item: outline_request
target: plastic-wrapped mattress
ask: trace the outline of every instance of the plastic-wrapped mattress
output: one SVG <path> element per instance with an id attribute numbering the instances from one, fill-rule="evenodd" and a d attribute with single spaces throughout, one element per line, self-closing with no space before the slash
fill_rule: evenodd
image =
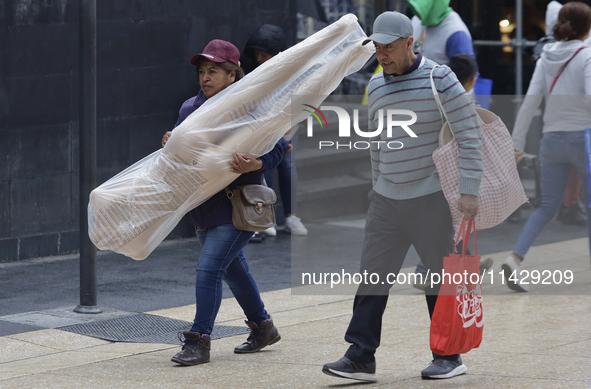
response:
<path id="1" fill-rule="evenodd" d="M 302 109 L 304 104 L 317 106 L 337 87 L 344 77 L 359 70 L 374 52 L 373 45 L 361 46 L 366 37 L 354 15 L 349 14 L 298 44 L 272 58 L 241 80 L 215 95 L 175 128 L 165 147 L 151 154 L 101 185 L 91 193 L 89 207 L 89 234 L 93 243 L 101 250 L 112 250 L 138 260 L 146 258 L 170 232 L 187 212 L 201 204 L 237 178 L 237 174 L 230 172 L 229 165 L 233 151 L 248 152 L 258 157 L 269 152 L 280 138 L 295 124 L 307 118 L 309 114 Z"/>

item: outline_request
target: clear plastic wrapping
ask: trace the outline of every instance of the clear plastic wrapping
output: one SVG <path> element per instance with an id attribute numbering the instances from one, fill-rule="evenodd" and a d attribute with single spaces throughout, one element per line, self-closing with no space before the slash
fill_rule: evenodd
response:
<path id="1" fill-rule="evenodd" d="M 175 128 L 165 147 L 151 154 L 101 185 L 91 193 L 88 209 L 89 217 L 89 237 L 100 250 L 112 250 L 138 260 L 145 259 L 169 233 L 186 213 L 206 201 L 238 177 L 228 169 L 234 151 L 248 152 L 258 157 L 269 152 L 277 142 L 294 124 L 306 119 L 309 114 L 301 109 L 303 104 L 317 106 L 337 87 L 344 77 L 359 70 L 375 51 L 373 45 L 361 46 L 365 36 L 354 15 L 349 14 L 298 44 L 272 58 L 241 80 L 211 98 Z"/>

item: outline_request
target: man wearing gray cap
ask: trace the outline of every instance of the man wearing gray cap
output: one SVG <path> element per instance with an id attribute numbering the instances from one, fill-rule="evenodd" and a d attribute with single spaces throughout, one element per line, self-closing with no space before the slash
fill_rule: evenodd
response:
<path id="1" fill-rule="evenodd" d="M 437 67 L 436 63 L 413 51 L 413 29 L 410 19 L 397 12 L 384 12 L 374 22 L 373 34 L 363 44 L 371 42 L 375 45 L 377 58 L 384 71 L 373 76 L 368 85 L 368 132 L 375 132 L 390 120 L 408 120 L 408 114 L 396 114 L 388 109 L 412 111 L 418 119 L 409 126 L 417 137 L 411 136 L 399 128 L 390 134 L 384 131 L 371 140 L 371 157 L 373 188 L 369 194 L 370 203 L 365 230 L 360 273 L 379 274 L 379 281 L 361 283 L 354 300 L 353 314 L 344 339 L 351 344 L 344 357 L 335 362 L 324 364 L 323 372 L 329 375 L 372 382 L 377 380 L 375 354 L 380 343 L 382 320 L 392 282 L 392 275 L 399 273 L 411 244 L 431 273 L 441 273 L 444 258 L 453 251 L 453 230 L 451 214 L 431 155 L 438 146 L 438 137 L 443 120 L 431 88 L 430 77 L 432 72 L 437 91 L 452 127 L 459 149 L 460 200 L 457 205 L 467 219 L 474 217 L 478 209 L 478 192 L 482 174 L 481 139 L 477 116 L 470 99 L 452 71 L 447 66 Z M 465 373 L 467 369 L 459 355 L 433 355 L 432 363 L 420 373 L 423 379 L 449 378 Z M 432 317 L 439 287 L 425 289 L 429 313 Z M 394 149 L 385 146 L 395 141 L 399 147 Z"/>

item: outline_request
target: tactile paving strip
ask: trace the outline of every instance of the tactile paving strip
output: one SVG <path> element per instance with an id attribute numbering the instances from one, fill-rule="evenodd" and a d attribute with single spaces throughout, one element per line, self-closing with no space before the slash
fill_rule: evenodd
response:
<path id="1" fill-rule="evenodd" d="M 121 342 L 151 343 L 180 344 L 182 343 L 177 336 L 180 331 L 187 331 L 191 328 L 192 323 L 185 321 L 154 315 L 143 314 L 138 314 L 129 316 L 106 320 L 60 327 L 57 329 L 110 341 Z M 217 339 L 237 335 L 249 333 L 249 329 L 245 327 L 215 325 L 211 335 L 211 339 Z"/>

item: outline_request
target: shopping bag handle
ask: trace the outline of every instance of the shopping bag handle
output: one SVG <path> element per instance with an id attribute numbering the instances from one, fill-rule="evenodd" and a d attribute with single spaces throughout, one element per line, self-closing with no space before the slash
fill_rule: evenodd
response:
<path id="1" fill-rule="evenodd" d="M 470 238 L 472 231 L 474 231 L 474 247 L 475 251 L 474 255 L 477 255 L 477 244 L 475 224 L 475 218 L 470 218 L 467 224 L 465 218 L 463 218 L 458 236 L 461 236 L 463 241 L 462 256 L 466 255 L 467 248 L 469 244 Z M 453 251 L 455 254 L 457 245 L 459 240 L 455 242 Z"/>

